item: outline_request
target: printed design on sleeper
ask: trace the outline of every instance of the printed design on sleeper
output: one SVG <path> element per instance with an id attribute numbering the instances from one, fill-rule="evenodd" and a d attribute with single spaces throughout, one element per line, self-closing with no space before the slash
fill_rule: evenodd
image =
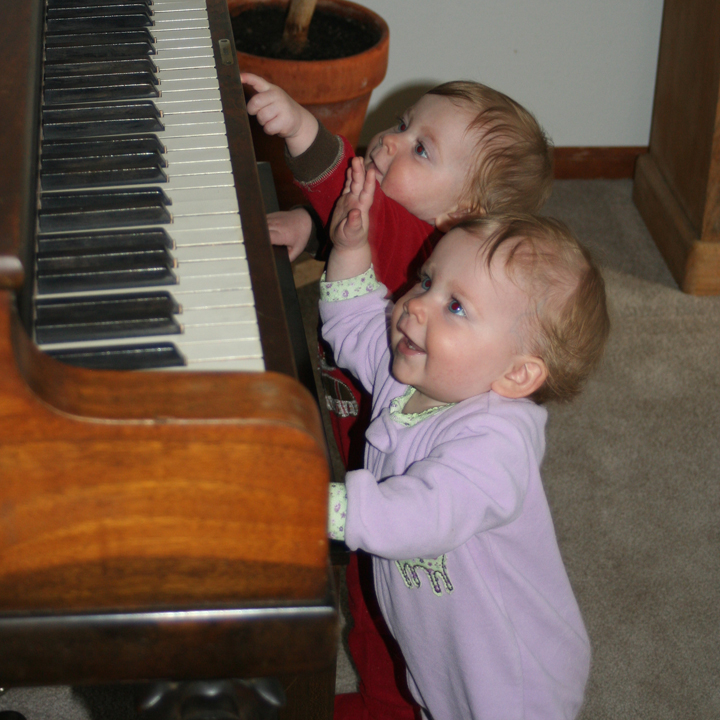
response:
<path id="1" fill-rule="evenodd" d="M 415 589 L 421 587 L 421 581 L 417 571 L 419 569 L 424 570 L 428 577 L 434 594 L 440 597 L 443 593 L 443 585 L 448 594 L 454 590 L 453 586 L 447 571 L 446 562 L 446 555 L 444 554 L 435 559 L 427 559 L 417 558 L 412 560 L 400 561 L 394 561 L 403 578 L 405 585 L 410 589 Z"/>
<path id="2" fill-rule="evenodd" d="M 337 377 L 332 373 L 340 373 L 336 366 L 329 364 L 325 357 L 321 355 L 321 374 L 327 409 L 332 413 L 342 418 L 353 417 L 357 416 L 359 411 L 359 405 L 351 389 L 344 381 Z"/>

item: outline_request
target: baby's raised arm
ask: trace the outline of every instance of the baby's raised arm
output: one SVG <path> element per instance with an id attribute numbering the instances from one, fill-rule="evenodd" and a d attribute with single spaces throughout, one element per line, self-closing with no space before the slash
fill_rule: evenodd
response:
<path id="1" fill-rule="evenodd" d="M 368 240 L 369 226 L 369 211 L 373 201 L 375 186 L 375 174 L 372 169 L 366 172 L 362 158 L 355 157 L 347 173 L 347 178 L 344 190 L 335 207 L 330 225 L 330 235 L 333 245 L 328 261 L 326 276 L 326 280 L 331 281 L 343 280 L 359 276 L 369 269 L 372 261 L 371 250 Z"/>
<path id="2" fill-rule="evenodd" d="M 314 141 L 318 131 L 318 121 L 311 113 L 294 100 L 282 89 L 251 73 L 241 73 L 241 82 L 253 88 L 255 93 L 247 102 L 247 113 L 255 116 L 266 134 L 278 136 L 285 139 L 288 150 L 293 158 L 305 152 Z"/>

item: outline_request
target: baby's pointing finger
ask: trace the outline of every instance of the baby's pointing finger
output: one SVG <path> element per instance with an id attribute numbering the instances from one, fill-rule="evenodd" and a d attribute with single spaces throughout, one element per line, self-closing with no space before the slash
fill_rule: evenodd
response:
<path id="1" fill-rule="evenodd" d="M 263 78 L 252 73 L 240 73 L 241 84 L 248 85 L 251 87 L 257 92 L 263 92 L 270 88 L 271 84 Z"/>

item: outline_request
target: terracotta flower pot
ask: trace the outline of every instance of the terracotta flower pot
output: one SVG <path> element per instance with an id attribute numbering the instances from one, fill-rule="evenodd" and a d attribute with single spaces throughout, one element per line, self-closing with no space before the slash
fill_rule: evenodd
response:
<path id="1" fill-rule="evenodd" d="M 389 28 L 380 16 L 362 6 L 346 0 L 318 0 L 317 8 L 348 16 L 374 28 L 380 37 L 379 41 L 366 51 L 349 57 L 327 60 L 283 60 L 237 52 L 240 71 L 254 73 L 281 87 L 320 120 L 330 131 L 345 136 L 353 146 L 357 145 L 372 91 L 384 78 L 388 64 Z M 284 141 L 266 135 L 255 121 L 250 119 L 257 159 L 271 162 L 280 208 L 286 209 L 302 201 L 302 195 L 294 185 L 284 159 Z M 260 3 L 287 6 L 287 0 L 228 0 L 229 11 L 233 17 Z"/>

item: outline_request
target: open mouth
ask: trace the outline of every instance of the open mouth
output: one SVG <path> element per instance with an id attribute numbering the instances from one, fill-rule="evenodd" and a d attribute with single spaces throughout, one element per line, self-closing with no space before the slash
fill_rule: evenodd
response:
<path id="1" fill-rule="evenodd" d="M 403 333 L 402 336 L 397 345 L 397 350 L 401 353 L 405 355 L 425 354 L 425 350 L 421 347 L 415 344 L 408 336 Z"/>

